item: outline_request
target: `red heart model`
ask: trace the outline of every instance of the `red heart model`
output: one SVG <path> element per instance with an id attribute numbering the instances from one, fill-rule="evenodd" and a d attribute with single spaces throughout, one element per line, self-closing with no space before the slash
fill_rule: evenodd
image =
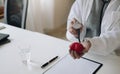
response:
<path id="1" fill-rule="evenodd" d="M 84 48 L 82 44 L 78 42 L 75 42 L 70 45 L 70 50 L 73 50 L 77 52 L 78 53 L 82 53 L 82 52 Z"/>

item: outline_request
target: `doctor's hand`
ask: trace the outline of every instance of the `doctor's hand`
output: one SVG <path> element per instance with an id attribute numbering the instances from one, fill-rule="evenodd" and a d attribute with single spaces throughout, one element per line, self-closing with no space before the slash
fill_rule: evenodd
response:
<path id="1" fill-rule="evenodd" d="M 69 32 L 77 38 L 78 36 L 78 30 L 79 28 L 80 32 L 82 32 L 83 26 L 82 24 L 78 22 L 74 17 L 70 24 L 70 27 L 68 28 Z"/>
<path id="2" fill-rule="evenodd" d="M 79 43 L 83 46 L 82 49 L 83 47 L 82 52 L 80 49 L 79 51 L 77 50 L 78 51 L 72 50 L 70 48 L 69 52 L 71 56 L 75 59 L 77 59 L 81 58 L 84 54 L 88 52 L 91 46 L 91 45 L 90 41 L 87 40 L 85 41 L 81 43 Z"/>

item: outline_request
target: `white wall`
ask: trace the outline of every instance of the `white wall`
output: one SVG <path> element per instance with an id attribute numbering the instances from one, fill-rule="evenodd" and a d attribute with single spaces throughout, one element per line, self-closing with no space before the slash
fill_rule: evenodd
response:
<path id="1" fill-rule="evenodd" d="M 74 0 L 29 0 L 29 4 L 28 17 L 27 22 L 28 20 L 27 25 L 27 29 L 28 29 L 39 32 L 44 32 L 44 29 L 54 29 L 66 23 L 68 14 L 71 6 Z"/>
<path id="2" fill-rule="evenodd" d="M 3 6 L 3 0 L 0 0 L 0 6 Z"/>

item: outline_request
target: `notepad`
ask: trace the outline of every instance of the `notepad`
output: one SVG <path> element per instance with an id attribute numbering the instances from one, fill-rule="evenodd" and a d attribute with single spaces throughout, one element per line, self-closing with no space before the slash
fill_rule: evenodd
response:
<path id="1" fill-rule="evenodd" d="M 57 63 L 51 68 L 45 72 L 43 73 L 46 74 L 96 74 L 96 73 L 102 66 L 102 64 L 98 62 L 85 58 L 84 57 L 79 59 L 75 60 L 69 55 L 66 56 L 61 60 Z"/>

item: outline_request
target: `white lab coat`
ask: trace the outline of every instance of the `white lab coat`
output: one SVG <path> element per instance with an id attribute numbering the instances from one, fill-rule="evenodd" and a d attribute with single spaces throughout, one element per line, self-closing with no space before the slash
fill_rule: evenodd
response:
<path id="1" fill-rule="evenodd" d="M 101 55 L 106 55 L 112 52 L 117 50 L 117 53 L 120 54 L 120 0 L 112 0 L 108 6 L 103 17 L 103 20 L 101 26 L 101 33 L 99 37 L 88 38 L 87 37 L 88 41 L 89 39 L 92 45 L 90 49 L 90 51 L 94 52 Z M 91 13 L 90 12 L 92 8 L 92 4 L 94 0 L 76 0 L 72 7 L 68 18 L 67 28 L 68 30 L 68 28 L 70 24 L 71 19 L 75 18 L 81 23 L 84 25 L 84 29 L 81 34 L 82 34 L 82 35 L 81 39 L 82 38 L 84 37 L 86 32 L 85 33 L 86 25 L 86 19 L 87 21 L 88 17 Z M 71 41 L 79 41 L 67 30 L 66 35 L 67 39 Z M 117 5 L 119 6 L 116 6 Z"/>

